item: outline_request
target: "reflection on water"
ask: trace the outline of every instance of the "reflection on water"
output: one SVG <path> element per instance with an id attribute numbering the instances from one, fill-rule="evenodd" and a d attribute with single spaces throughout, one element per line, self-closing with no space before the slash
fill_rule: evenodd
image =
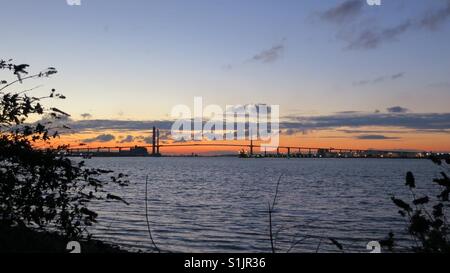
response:
<path id="1" fill-rule="evenodd" d="M 91 232 L 98 238 L 121 245 L 131 250 L 151 251 L 152 247 L 148 235 L 145 217 L 145 176 L 149 176 L 148 193 L 149 218 L 156 243 L 164 250 L 179 252 L 270 252 L 268 232 L 268 203 L 273 197 L 278 177 L 282 174 L 277 205 L 274 216 L 274 229 L 277 235 L 277 247 L 280 252 L 286 251 L 298 240 L 305 239 L 293 248 L 291 252 L 315 252 L 321 238 L 331 237 L 340 241 L 347 250 L 364 252 L 368 241 L 383 239 L 390 230 L 400 231 L 405 227 L 389 197 L 394 194 L 401 197 L 409 194 L 404 186 L 405 172 L 411 171 L 415 172 L 419 190 L 432 189 L 431 179 L 438 175 L 433 164 L 425 160 L 351 159 L 251 159 L 225 158 L 95 158 L 87 161 L 88 166 L 106 168 L 129 174 L 131 184 L 122 190 L 111 189 L 126 199 L 131 205 L 111 202 L 96 203 L 92 206 L 99 211 L 99 222 Z M 337 251 L 325 238 L 319 247 L 322 252 Z"/>

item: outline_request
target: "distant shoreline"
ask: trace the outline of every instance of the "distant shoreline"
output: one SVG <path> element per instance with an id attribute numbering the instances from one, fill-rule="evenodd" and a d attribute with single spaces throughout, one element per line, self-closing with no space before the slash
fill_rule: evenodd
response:
<path id="1" fill-rule="evenodd" d="M 163 155 L 155 157 L 156 156 L 103 156 L 105 155 L 99 156 L 95 156 L 95 155 L 91 158 L 226 158 L 249 159 L 378 159 L 382 160 L 391 159 L 403 159 L 430 160 L 426 157 L 418 158 L 420 157 L 289 157 L 285 156 L 281 157 L 258 157 L 240 158 L 235 155 L 199 155 L 195 156 L 189 155 Z M 67 157 L 78 158 L 82 158 L 82 156 L 77 156 L 71 155 Z"/>

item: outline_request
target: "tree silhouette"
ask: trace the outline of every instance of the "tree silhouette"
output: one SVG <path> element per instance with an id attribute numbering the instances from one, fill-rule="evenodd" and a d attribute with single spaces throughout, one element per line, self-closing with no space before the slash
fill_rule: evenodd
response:
<path id="1" fill-rule="evenodd" d="M 67 119 L 70 115 L 59 109 L 45 106 L 45 101 L 66 98 L 53 88 L 48 95 L 43 97 L 37 97 L 30 95 L 33 89 L 13 91 L 11 89 L 18 87 L 26 80 L 47 78 L 57 73 L 56 69 L 52 67 L 34 74 L 28 74 L 29 64 L 15 64 L 10 60 L 0 60 L 0 72 L 10 72 L 13 76 L 12 81 L 0 80 L 0 224 L 11 227 L 16 226 L 33 227 L 44 230 L 56 230 L 65 237 L 71 239 L 91 239 L 87 228 L 96 222 L 97 213 L 88 208 L 89 201 L 110 199 L 127 203 L 119 197 L 108 193 L 104 190 L 104 186 L 109 183 L 113 183 L 123 186 L 127 185 L 126 175 L 120 174 L 115 175 L 109 170 L 87 168 L 83 162 L 74 162 L 64 154 L 64 145 L 52 149 L 42 148 L 52 140 L 58 137 L 58 126 L 54 127 L 55 121 Z M 30 120 L 41 120 L 34 122 Z"/>

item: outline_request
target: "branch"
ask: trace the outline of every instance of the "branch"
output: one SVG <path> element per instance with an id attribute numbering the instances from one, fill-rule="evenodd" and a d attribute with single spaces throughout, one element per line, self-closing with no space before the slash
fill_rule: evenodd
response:
<path id="1" fill-rule="evenodd" d="M 58 72 L 56 70 L 55 68 L 47 68 L 49 69 L 40 72 L 36 74 L 22 78 L 18 77 L 20 78 L 16 80 L 11 82 L 0 88 L 0 93 L 7 88 L 15 84 L 20 82 L 21 83 L 26 80 L 34 78 L 38 78 L 42 77 L 47 76 L 47 77 Z"/>
<path id="2" fill-rule="evenodd" d="M 19 79 L 9 83 L 4 86 L 5 87 L 0 88 L 0 92 L 2 92 L 2 91 L 10 86 L 11 86 L 19 82 L 21 82 L 25 80 L 29 80 L 28 79 L 40 77 L 42 74 L 43 73 L 40 73 L 33 75 L 25 77 L 26 78 L 21 78 L 19 81 Z"/>
<path id="3" fill-rule="evenodd" d="M 269 219 L 269 234 L 271 246 L 272 253 L 276 253 L 275 246 L 274 238 L 273 234 L 272 215 L 274 209 L 276 204 L 277 196 L 278 198 L 279 187 L 281 180 L 282 176 L 281 174 L 278 180 L 274 197 L 272 204 L 271 205 L 269 201 L 268 207 Z"/>
<path id="4" fill-rule="evenodd" d="M 277 182 L 275 194 L 272 205 L 272 209 L 274 209 L 276 204 L 277 196 L 278 198 L 279 187 L 281 180 L 281 179 L 283 175 L 281 174 Z"/>
<path id="5" fill-rule="evenodd" d="M 148 214 L 148 203 L 147 199 L 148 199 L 147 195 L 148 189 L 147 191 L 148 185 L 148 176 L 146 176 L 145 185 L 145 205 L 146 219 L 149 235 L 151 241 L 153 246 L 159 254 L 161 251 L 156 244 L 153 238 L 151 231 Z"/>
<path id="6" fill-rule="evenodd" d="M 268 213 L 269 211 L 269 234 L 270 238 L 271 248 L 272 253 L 276 253 L 274 243 L 273 234 L 272 217 L 272 212 L 271 205 L 269 202 L 269 208 Z"/>

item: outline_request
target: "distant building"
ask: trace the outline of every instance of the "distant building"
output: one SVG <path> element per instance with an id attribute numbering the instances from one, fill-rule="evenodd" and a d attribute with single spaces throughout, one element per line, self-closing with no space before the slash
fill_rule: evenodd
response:
<path id="1" fill-rule="evenodd" d="M 318 157 L 327 158 L 333 157 L 337 157 L 339 155 L 335 152 L 332 152 L 331 149 L 318 149 L 317 154 Z"/>
<path id="2" fill-rule="evenodd" d="M 148 156 L 149 154 L 146 148 L 144 147 L 135 146 L 128 151 L 120 151 L 120 155 L 123 156 Z"/>

